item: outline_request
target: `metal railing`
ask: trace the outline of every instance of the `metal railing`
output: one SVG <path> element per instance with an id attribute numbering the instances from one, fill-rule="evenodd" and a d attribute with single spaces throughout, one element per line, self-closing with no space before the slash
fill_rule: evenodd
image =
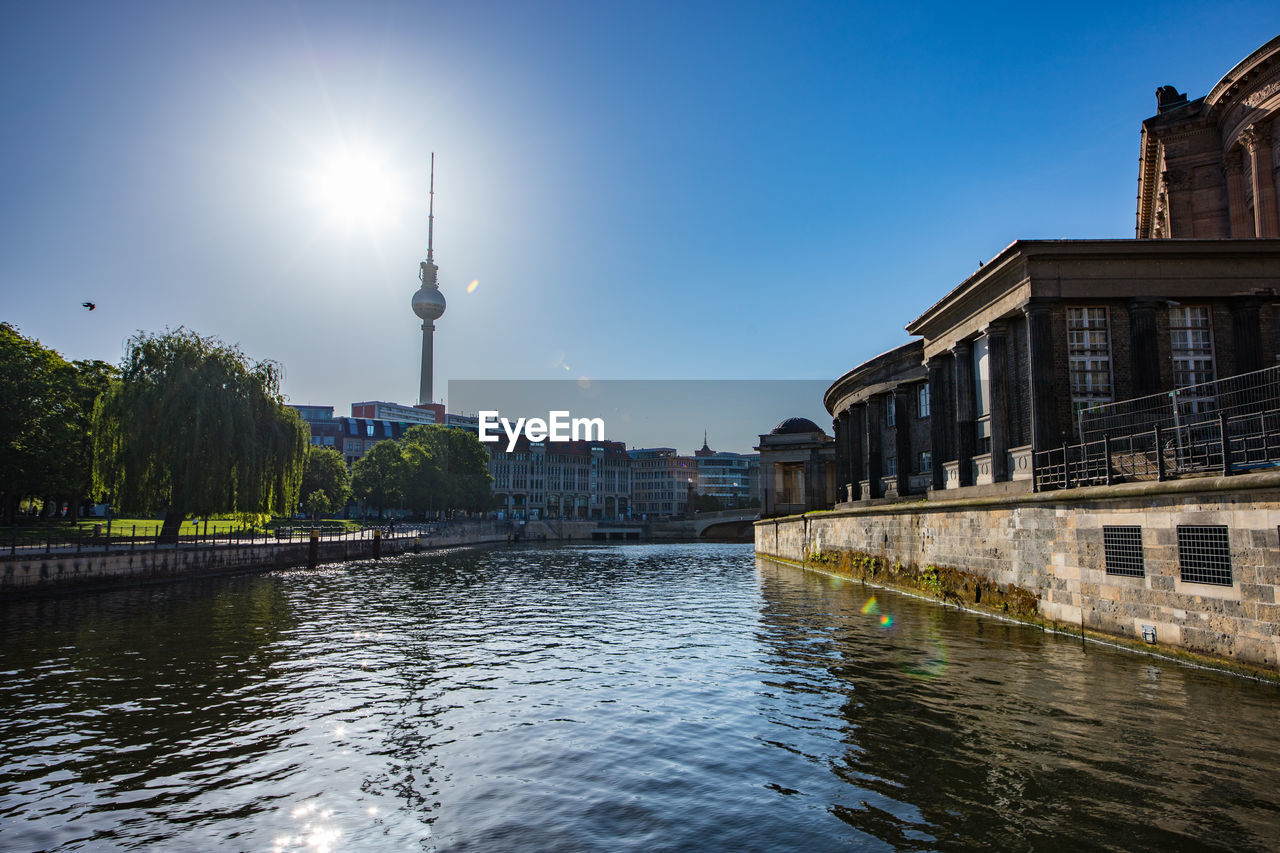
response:
<path id="1" fill-rule="evenodd" d="M 1035 485 L 1037 490 L 1050 490 L 1142 480 L 1161 480 L 1191 474 L 1216 473 L 1227 475 L 1255 469 L 1280 466 L 1280 405 L 1267 410 L 1230 416 L 1220 411 L 1216 417 L 1168 427 L 1156 425 L 1153 430 L 1117 436 L 1105 435 L 1098 439 L 1038 452 L 1035 456 Z"/>
<path id="2" fill-rule="evenodd" d="M 1098 441 L 1109 435 L 1113 438 L 1151 433 L 1158 427 L 1164 430 L 1176 430 L 1217 421 L 1221 414 L 1233 420 L 1246 415 L 1255 415 L 1280 409 L 1280 365 L 1265 369 L 1177 389 L 1172 391 L 1100 405 L 1080 410 L 1077 425 L 1079 440 L 1085 443 Z"/>
<path id="3" fill-rule="evenodd" d="M 267 531 L 246 529 L 206 534 L 188 534 L 166 539 L 155 533 L 138 533 L 136 525 L 97 535 L 51 525 L 42 531 L 28 529 L 0 532 L 0 559 L 28 557 L 39 554 L 100 553 L 166 549 L 197 550 L 255 545 L 305 544 L 309 541 L 312 526 L 301 522 L 295 525 Z M 376 530 L 384 540 L 431 535 L 440 525 L 415 525 L 396 525 L 391 531 L 384 525 L 340 532 L 321 532 L 319 539 L 323 542 L 358 541 L 372 539 Z"/>

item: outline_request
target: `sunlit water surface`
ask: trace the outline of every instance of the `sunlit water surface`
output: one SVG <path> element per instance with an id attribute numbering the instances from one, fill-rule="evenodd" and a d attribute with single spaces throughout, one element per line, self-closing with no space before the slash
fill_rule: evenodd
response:
<path id="1" fill-rule="evenodd" d="M 454 552 L 301 571 L 184 582 L 0 605 L 0 848 L 18 850 L 156 847 L 167 849 L 709 850 L 934 849 L 1268 849 L 1280 844 L 1280 703 L 1276 688 L 1091 645 L 753 558 L 748 545 L 632 545 Z"/>

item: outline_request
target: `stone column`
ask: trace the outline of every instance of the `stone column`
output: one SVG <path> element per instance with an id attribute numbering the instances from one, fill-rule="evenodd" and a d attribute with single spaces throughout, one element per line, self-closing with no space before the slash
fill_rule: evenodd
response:
<path id="1" fill-rule="evenodd" d="M 838 413 L 832 422 L 835 452 L 836 492 L 836 498 L 837 502 L 845 500 L 844 485 L 847 464 L 846 455 L 847 436 L 845 434 L 841 416 Z"/>
<path id="2" fill-rule="evenodd" d="M 1271 127 L 1272 157 L 1270 164 L 1272 166 L 1271 173 L 1273 177 L 1273 203 L 1277 209 L 1277 218 L 1280 219 L 1280 162 L 1276 162 L 1280 155 L 1280 151 L 1276 150 L 1280 147 L 1280 118 L 1272 121 Z"/>
<path id="3" fill-rule="evenodd" d="M 1008 325 L 1003 321 L 997 321 L 988 325 L 985 331 L 987 337 L 991 412 L 991 461 L 993 482 L 1003 482 L 1009 480 L 1008 455 L 1011 435 L 1008 372 L 1007 368 L 1008 352 Z"/>
<path id="4" fill-rule="evenodd" d="M 853 478 L 854 465 L 852 456 L 853 438 L 851 434 L 852 420 L 851 409 L 847 408 L 839 413 L 838 418 L 841 425 L 841 434 L 843 438 L 839 445 L 843 455 L 843 466 L 838 468 L 837 485 L 839 501 L 851 500 L 851 494 L 845 487 L 851 482 L 856 489 L 856 482 Z"/>
<path id="5" fill-rule="evenodd" d="M 1277 208 L 1277 204 L 1270 130 L 1267 126 L 1254 124 L 1247 127 L 1240 136 L 1251 162 L 1251 172 L 1254 207 L 1254 224 L 1256 237 L 1280 237 L 1280 212 Z"/>
<path id="6" fill-rule="evenodd" d="M 1230 223 L 1230 233 L 1232 238 L 1248 238 L 1254 236 L 1254 226 L 1246 204 L 1246 185 L 1243 160 L 1244 152 L 1239 148 L 1233 148 L 1224 155 L 1224 170 L 1226 178 Z"/>
<path id="7" fill-rule="evenodd" d="M 804 479 L 804 494 L 803 498 L 805 511 L 825 508 L 824 481 L 822 475 L 822 463 L 811 454 L 811 458 L 803 463 Z"/>
<path id="8" fill-rule="evenodd" d="M 762 510 L 762 516 L 766 517 L 774 512 L 776 505 L 776 471 L 773 463 L 762 458 L 759 472 L 761 495 L 760 501 Z M 560 501 L 561 507 L 561 517 L 563 517 L 563 496 Z M 633 499 L 636 494 L 633 490 Z"/>
<path id="9" fill-rule="evenodd" d="M 1263 352 L 1260 321 L 1261 299 L 1253 296 L 1233 297 L 1230 302 L 1230 308 L 1232 319 L 1232 347 L 1236 373 L 1252 372 L 1263 368 Z"/>
<path id="10" fill-rule="evenodd" d="M 1023 308 L 1027 321 L 1028 347 L 1030 366 L 1032 437 L 1033 450 L 1039 452 L 1061 444 L 1061 432 L 1056 415 L 1056 402 L 1054 394 L 1054 348 L 1052 336 L 1052 307 L 1056 300 L 1033 296 Z"/>
<path id="11" fill-rule="evenodd" d="M 974 484 L 972 458 L 975 453 L 975 402 L 974 371 L 971 341 L 961 341 L 951 348 L 954 361 L 954 437 L 953 441 L 958 467 L 960 487 Z"/>
<path id="12" fill-rule="evenodd" d="M 909 394 L 900 388 L 890 399 L 895 408 L 895 451 L 897 458 L 897 489 L 900 496 L 908 494 L 910 490 L 910 472 L 912 467 L 912 447 L 910 437 L 910 419 Z"/>
<path id="13" fill-rule="evenodd" d="M 861 494 L 861 481 L 866 479 L 865 466 L 866 403 L 861 403 L 850 406 L 850 430 L 849 428 L 851 471 L 853 490 L 854 500 L 864 499 L 870 496 Z"/>
<path id="14" fill-rule="evenodd" d="M 933 489 L 940 491 L 944 488 L 944 461 L 948 460 L 946 443 L 947 425 L 947 407 L 945 402 L 948 386 L 946 377 L 950 364 L 949 356 L 937 355 L 927 361 L 930 402 L 930 428 L 932 463 L 931 472 Z"/>
<path id="15" fill-rule="evenodd" d="M 876 395 L 869 398 L 866 404 L 865 431 L 866 477 L 870 482 L 870 494 L 862 496 L 866 498 L 878 498 L 883 496 L 881 479 L 883 470 L 882 433 L 884 421 L 884 409 L 885 395 Z"/>
<path id="16" fill-rule="evenodd" d="M 1132 298 L 1126 303 L 1129 316 L 1131 397 L 1142 397 L 1160 392 L 1160 363 L 1156 316 L 1158 308 L 1164 303 L 1156 299 Z"/>

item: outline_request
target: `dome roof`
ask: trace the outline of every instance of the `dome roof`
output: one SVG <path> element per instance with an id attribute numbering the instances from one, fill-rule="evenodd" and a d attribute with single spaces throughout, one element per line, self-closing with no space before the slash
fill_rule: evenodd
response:
<path id="1" fill-rule="evenodd" d="M 798 417 L 791 417 L 778 424 L 770 433 L 772 435 L 780 435 L 822 432 L 821 428 L 812 421 L 806 418 Z"/>

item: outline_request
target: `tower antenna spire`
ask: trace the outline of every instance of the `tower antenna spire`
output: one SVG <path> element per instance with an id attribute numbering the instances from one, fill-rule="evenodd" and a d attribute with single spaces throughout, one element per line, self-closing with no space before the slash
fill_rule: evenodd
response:
<path id="1" fill-rule="evenodd" d="M 434 322 L 445 313 L 446 301 L 439 289 L 437 275 L 438 271 L 433 258 L 434 202 L 434 152 L 432 152 L 429 192 L 429 222 L 427 259 L 419 263 L 419 288 L 412 297 L 411 306 L 414 312 L 422 321 L 423 338 L 419 396 L 419 404 L 432 403 L 434 399 L 432 382 Z"/>
<path id="2" fill-rule="evenodd" d="M 434 193 L 434 151 L 431 154 L 430 177 L 429 190 L 429 220 L 428 251 L 427 258 L 428 262 L 433 262 L 433 215 Z"/>

